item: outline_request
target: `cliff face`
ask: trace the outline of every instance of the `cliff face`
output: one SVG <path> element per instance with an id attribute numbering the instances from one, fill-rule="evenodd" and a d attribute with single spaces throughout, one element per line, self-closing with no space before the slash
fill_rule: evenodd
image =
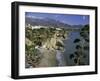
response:
<path id="1" fill-rule="evenodd" d="M 59 30 L 55 28 L 44 28 L 36 29 L 32 29 L 29 27 L 27 27 L 26 30 L 26 39 L 25 43 L 26 41 L 26 46 L 29 48 L 24 51 L 26 51 L 26 63 L 28 63 L 33 67 L 50 67 L 59 65 L 57 63 L 56 54 L 57 54 L 56 50 L 64 51 L 64 46 L 63 41 L 67 36 L 67 32 L 63 29 L 59 29 Z M 33 52 L 34 50 L 38 50 L 39 52 L 40 53 Z M 40 58 L 36 58 L 36 56 L 38 57 Z M 27 57 L 28 57 L 30 58 L 27 59 Z M 31 47 L 30 45 L 31 43 Z"/>
<path id="2" fill-rule="evenodd" d="M 43 56 L 38 66 L 38 67 L 52 67 L 52 66 L 61 66 L 61 65 L 64 65 L 64 62 L 62 62 L 63 60 L 62 56 L 60 55 L 60 53 L 57 53 L 57 49 L 59 49 L 59 51 L 62 51 L 63 52 L 64 51 L 64 47 L 57 46 L 57 42 L 61 43 L 62 45 L 65 45 L 63 44 L 63 40 L 64 40 L 62 37 L 57 37 L 57 34 L 58 34 L 57 32 L 53 35 L 53 37 L 50 39 L 46 41 L 44 45 L 45 47 L 40 50 L 41 51 L 41 53 Z M 58 63 L 58 62 L 61 62 L 61 63 Z M 59 59 L 59 58 L 61 58 Z M 41 50 L 42 50 L 42 51 Z M 57 55 L 58 54 L 58 55 Z M 62 61 L 61 60 L 62 60 Z M 62 64 L 61 63 L 62 63 Z"/>

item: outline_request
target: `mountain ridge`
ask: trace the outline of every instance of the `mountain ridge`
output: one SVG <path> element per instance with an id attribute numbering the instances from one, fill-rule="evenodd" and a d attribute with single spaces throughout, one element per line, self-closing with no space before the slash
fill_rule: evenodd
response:
<path id="1" fill-rule="evenodd" d="M 82 28 L 84 26 L 82 25 L 70 25 L 59 21 L 54 19 L 46 18 L 41 19 L 37 18 L 31 18 L 25 17 L 25 24 L 29 24 L 33 26 L 43 26 L 47 27 L 45 26 L 49 27 L 62 28 Z"/>

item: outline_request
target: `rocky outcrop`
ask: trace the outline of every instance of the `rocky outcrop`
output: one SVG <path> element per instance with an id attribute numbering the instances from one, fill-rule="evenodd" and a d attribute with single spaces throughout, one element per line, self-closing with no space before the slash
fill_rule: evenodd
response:
<path id="1" fill-rule="evenodd" d="M 62 52 L 64 51 L 64 47 L 63 40 L 66 39 L 67 35 L 67 32 L 62 29 L 59 28 L 59 30 L 55 28 L 53 28 L 51 29 L 50 27 L 50 32 L 49 30 L 48 32 L 49 28 L 47 29 L 48 28 L 42 28 L 42 30 L 43 32 L 40 33 L 40 32 L 41 30 L 39 29 L 35 29 L 35 30 L 34 32 L 34 29 L 31 29 L 28 28 L 27 36 L 26 41 L 25 40 L 26 45 L 30 46 L 32 45 L 35 47 L 30 47 L 26 52 L 26 58 L 27 58 L 29 54 L 29 56 L 28 60 L 29 60 L 31 61 L 27 61 L 26 64 L 27 65 L 31 64 L 30 65 L 30 66 L 35 67 L 50 67 L 59 66 L 58 62 L 61 62 L 61 58 L 60 61 L 57 61 L 57 51 L 55 50 L 58 50 Z M 39 54 L 33 54 L 37 52 L 32 52 L 36 49 L 39 51 Z M 31 37 L 30 36 L 32 33 L 33 31 L 33 33 L 36 32 L 34 35 L 36 35 Z M 42 56 L 38 58 L 40 60 L 37 60 L 36 56 L 37 58 L 38 56 Z M 30 54 L 27 53 L 28 50 L 29 52 Z M 45 33 L 45 36 L 43 35 L 44 33 Z M 32 40 L 28 40 L 30 39 L 34 39 Z M 31 34 L 29 33 L 30 31 L 31 33 Z M 30 51 L 31 51 L 32 51 L 31 54 Z M 43 33 L 43 34 L 42 35 L 41 33 Z M 38 40 L 36 41 L 35 41 L 34 40 Z M 39 41 L 38 43 L 37 41 Z M 28 38 L 29 37 L 31 38 Z M 35 39 L 34 38 L 35 36 Z M 44 39 L 45 38 L 45 41 Z M 31 50 L 32 49 L 34 50 Z"/>

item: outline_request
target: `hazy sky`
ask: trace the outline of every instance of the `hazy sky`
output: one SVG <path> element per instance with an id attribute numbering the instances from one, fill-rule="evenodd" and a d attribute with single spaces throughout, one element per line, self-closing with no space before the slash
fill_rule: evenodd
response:
<path id="1" fill-rule="evenodd" d="M 25 15 L 25 17 L 33 18 L 34 20 L 34 18 L 43 19 L 48 18 L 60 21 L 61 22 L 71 25 L 82 25 L 89 24 L 89 15 L 81 15 L 77 14 L 79 15 L 67 14 L 60 14 L 56 13 L 58 14 L 44 13 L 38 13 L 30 12 L 26 12 Z"/>

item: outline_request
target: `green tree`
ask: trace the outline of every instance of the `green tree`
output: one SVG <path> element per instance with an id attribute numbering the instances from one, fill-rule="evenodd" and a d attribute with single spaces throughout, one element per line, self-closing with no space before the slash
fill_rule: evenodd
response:
<path id="1" fill-rule="evenodd" d="M 89 25 L 86 25 L 81 29 L 80 34 L 81 38 L 82 36 L 81 40 L 80 38 L 75 39 L 74 42 L 76 45 L 76 51 L 72 54 L 70 54 L 70 59 L 73 59 L 76 66 L 77 65 L 84 65 L 85 63 L 81 61 L 81 58 L 86 58 L 87 57 L 85 53 L 85 51 L 89 51 Z M 84 41 L 85 41 L 85 42 L 84 43 Z"/>

